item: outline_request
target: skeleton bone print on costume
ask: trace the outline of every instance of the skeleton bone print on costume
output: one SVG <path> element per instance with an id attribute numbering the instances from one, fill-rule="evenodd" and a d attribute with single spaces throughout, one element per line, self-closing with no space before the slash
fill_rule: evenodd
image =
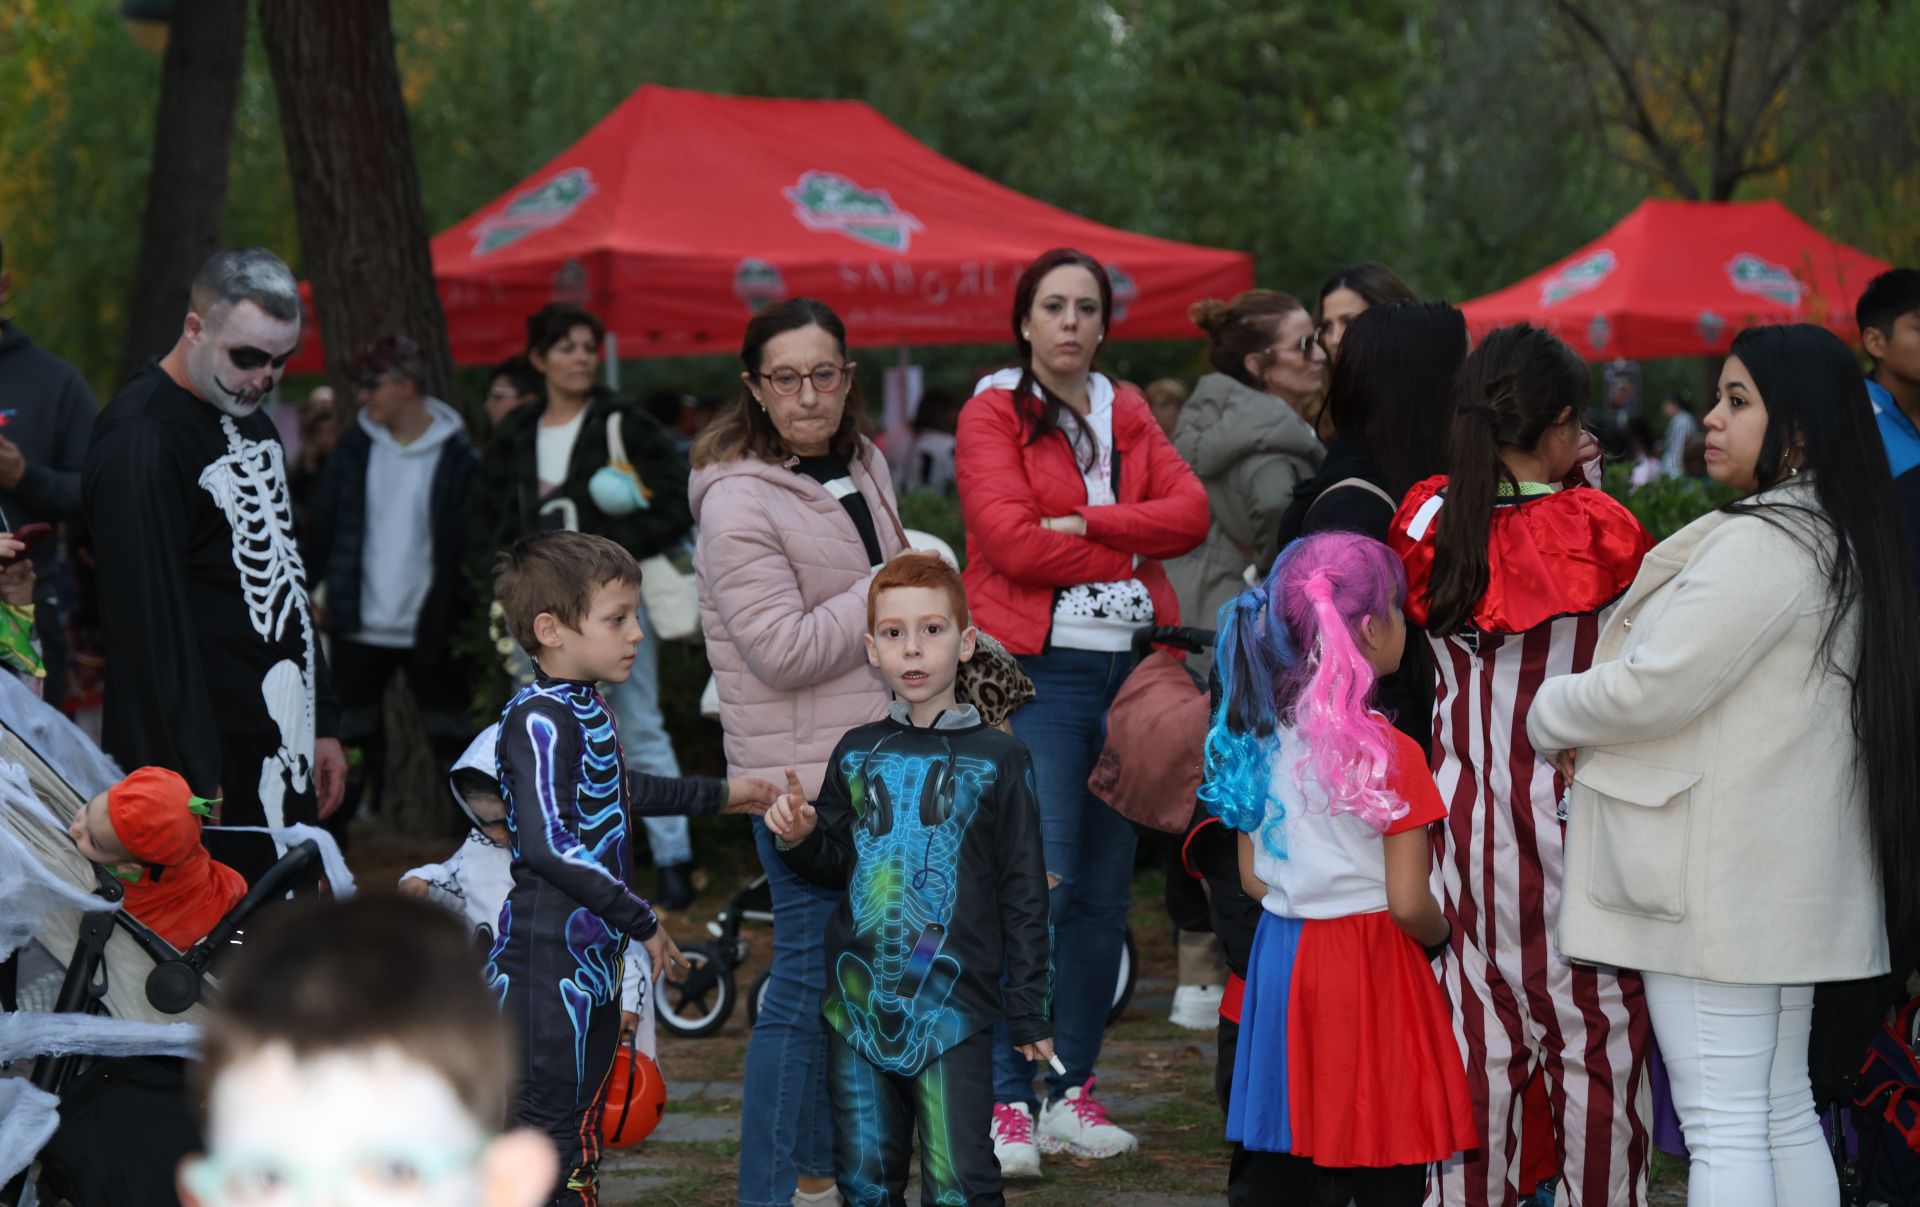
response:
<path id="1" fill-rule="evenodd" d="M 262 699 L 280 734 L 280 748 L 261 765 L 258 792 L 268 827 L 285 826 L 284 798 L 289 788 L 296 794 L 305 792 L 311 777 L 315 743 L 315 643 L 305 585 L 304 567 L 296 544 L 282 446 L 274 439 L 252 441 L 242 438 L 232 417 L 222 415 L 219 422 L 227 440 L 227 452 L 202 469 L 198 482 L 213 498 L 230 525 L 233 536 L 232 553 L 252 627 L 264 641 L 283 639 L 290 621 L 298 618 L 304 649 L 304 666 L 283 658 L 269 669 L 261 684 Z"/>

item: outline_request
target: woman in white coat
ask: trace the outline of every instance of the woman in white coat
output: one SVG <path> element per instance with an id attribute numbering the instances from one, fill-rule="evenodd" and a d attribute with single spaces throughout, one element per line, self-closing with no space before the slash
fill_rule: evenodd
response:
<path id="1" fill-rule="evenodd" d="M 1592 669 L 1545 682 L 1527 719 L 1532 743 L 1572 775 L 1560 947 L 1575 960 L 1643 969 L 1647 1001 L 1692 1159 L 1688 1202 L 1695 1207 L 1833 1207 L 1838 1184 L 1814 1111 L 1806 1059 L 1815 983 L 1866 978 L 1889 970 L 1887 936 L 1913 933 L 1920 840 L 1920 639 L 1914 570 L 1869 402 L 1851 352 L 1826 329 L 1801 325 L 1750 329 L 1735 340 L 1705 425 L 1709 473 L 1748 496 L 1694 523 L 1651 551 L 1602 635 Z"/>

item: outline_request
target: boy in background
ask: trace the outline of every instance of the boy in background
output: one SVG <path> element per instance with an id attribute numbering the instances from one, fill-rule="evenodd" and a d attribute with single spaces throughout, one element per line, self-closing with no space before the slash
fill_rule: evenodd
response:
<path id="1" fill-rule="evenodd" d="M 512 852 L 512 884 L 486 970 L 519 1049 L 521 1062 L 515 1122 L 546 1131 L 561 1154 L 562 1180 L 551 1202 L 591 1207 L 597 1200 L 600 1118 L 621 1024 L 622 956 L 630 939 L 645 945 L 653 967 L 678 981 L 687 965 L 649 906 L 627 883 L 632 863 L 625 761 L 611 712 L 595 684 L 626 679 L 643 636 L 636 618 L 641 571 L 630 553 L 608 538 L 561 530 L 519 539 L 498 557 L 495 590 L 511 632 L 536 665 L 536 679 L 508 702 L 500 724 L 498 764 Z"/>
<path id="2" fill-rule="evenodd" d="M 976 640 L 959 574 L 936 554 L 908 552 L 878 571 L 869 591 L 868 656 L 895 694 L 889 717 L 848 731 L 831 757 L 819 802 L 809 805 L 796 777 L 765 818 L 787 863 L 810 881 L 848 893 L 829 923 L 827 943 L 833 974 L 821 1006 L 831 1034 L 830 1077 L 838 1186 L 846 1202 L 904 1204 L 916 1126 L 920 1135 L 923 1202 L 1000 1204 L 1002 1172 L 992 1146 L 992 1029 L 1003 1017 L 1022 1056 L 1045 1061 L 1053 1056 L 1049 1012 L 1051 977 L 1048 889 L 1029 754 L 1018 740 L 984 723 L 975 709 L 954 699 L 959 663 L 972 657 Z"/>
<path id="3" fill-rule="evenodd" d="M 295 901 L 276 909 L 233 956 L 207 1024 L 195 1098 L 205 1104 L 207 1153 L 185 1159 L 178 1174 L 181 1201 L 191 1207 L 267 1202 L 411 1203 L 423 1207 L 533 1207 L 548 1193 L 557 1165 L 551 1144 L 536 1131 L 500 1134 L 512 1073 L 507 1030 L 481 979 L 475 954 L 460 923 L 436 907 L 391 895 L 367 894 L 343 902 Z"/>

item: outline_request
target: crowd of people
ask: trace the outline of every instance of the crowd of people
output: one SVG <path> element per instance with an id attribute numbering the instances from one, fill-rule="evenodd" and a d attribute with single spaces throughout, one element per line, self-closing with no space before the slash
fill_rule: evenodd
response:
<path id="1" fill-rule="evenodd" d="M 1704 417 L 1673 396 L 1656 474 L 1687 473 L 1688 449 L 1737 500 L 1659 543 L 1600 485 L 1589 368 L 1550 331 L 1513 325 L 1471 340 L 1462 314 L 1370 263 L 1335 274 L 1311 305 L 1272 289 L 1192 305 L 1209 372 L 1140 389 L 1098 368 L 1114 305 L 1107 270 L 1073 248 L 1041 254 L 1016 282 L 1009 363 L 959 399 L 929 396 L 910 453 L 893 465 L 876 444 L 842 319 L 805 297 L 765 305 L 744 325 L 739 391 L 683 432 L 598 384 L 602 323 L 565 302 L 529 316 L 525 353 L 490 373 L 482 425 L 432 394 L 420 345 L 398 332 L 355 358 L 351 417 L 320 397 L 293 417 L 294 455 L 266 407 L 302 334 L 296 282 L 269 251 L 221 251 L 196 275 L 180 338 L 95 416 L 84 383 L 7 322 L 1 330 L 0 557 L 20 564 L 44 522 L 82 532 L 107 656 L 103 747 L 135 775 L 81 811 L 73 835 L 183 947 L 286 850 L 290 826 L 328 822 L 341 841 L 380 761 L 383 696 L 403 672 L 471 832 L 456 859 L 409 873 L 406 892 L 460 912 L 490 943 L 464 985 L 409 989 L 390 1016 L 343 1007 L 333 1048 L 398 1043 L 411 1089 L 464 1138 L 446 1176 L 478 1178 L 513 1202 L 594 1202 L 607 1077 L 647 976 L 686 966 L 655 910 L 693 898 L 687 815 L 746 812 L 774 900 L 774 961 L 745 1064 L 738 1198 L 750 1207 L 903 1201 L 917 1139 L 925 1202 L 999 1203 L 1004 1179 L 1043 1176 L 1043 1153 L 1106 1160 L 1140 1147 L 1095 1092 L 1138 859 L 1138 827 L 1088 786 L 1143 629 L 1190 624 L 1215 633 L 1190 666 L 1215 702 L 1204 745 L 1163 755 L 1205 767 L 1194 829 L 1168 866 L 1186 1007 L 1216 1023 L 1229 1200 L 1508 1207 L 1542 1191 L 1574 1205 L 1646 1203 L 1657 1050 L 1691 1161 L 1690 1202 L 1795 1207 L 1840 1201 L 1814 1107 L 1920 960 L 1920 692 L 1920 271 L 1889 271 L 1859 301 L 1867 367 L 1822 327 L 1758 327 L 1736 337 Z M 352 981 L 318 913 L 293 911 L 239 972 L 209 1036 L 209 1153 L 184 1184 L 221 1203 L 241 1084 L 255 1086 L 316 970 Z M 663 722 L 646 564 L 690 539 L 729 779 L 683 778 Z M 5 665 L 60 695 L 62 543 L 43 540 L 0 587 L 23 642 L 0 641 Z M 519 682 L 511 702 L 478 737 L 455 629 L 488 615 Z M 966 531 L 965 570 L 909 546 L 894 471 L 919 487 L 957 493 Z M 423 912 L 335 914 L 393 966 L 451 960 Z M 641 823 L 660 877 L 654 902 L 637 891 L 631 824 Z"/>

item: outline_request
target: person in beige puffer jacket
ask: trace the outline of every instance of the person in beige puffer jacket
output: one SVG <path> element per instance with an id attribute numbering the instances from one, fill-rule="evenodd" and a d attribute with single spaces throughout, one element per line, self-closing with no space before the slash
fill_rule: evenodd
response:
<path id="1" fill-rule="evenodd" d="M 810 799 L 820 792 L 827 761 L 845 731 L 885 716 L 891 693 L 866 657 L 867 597 L 874 570 L 907 546 L 887 464 L 861 430 L 864 412 L 839 317 L 817 300 L 792 299 L 761 309 L 745 329 L 741 395 L 709 427 L 693 450 L 689 494 L 698 529 L 695 559 L 707 653 L 715 674 L 730 774 L 758 774 L 782 784 L 792 768 Z M 743 1207 L 836 1207 L 834 1136 L 827 1091 L 828 1035 L 819 1010 L 828 975 L 825 939 L 828 919 L 843 895 L 807 883 L 785 865 L 764 822 L 754 819 L 755 844 L 774 902 L 774 961 L 746 1056 L 737 1196 Z"/>

